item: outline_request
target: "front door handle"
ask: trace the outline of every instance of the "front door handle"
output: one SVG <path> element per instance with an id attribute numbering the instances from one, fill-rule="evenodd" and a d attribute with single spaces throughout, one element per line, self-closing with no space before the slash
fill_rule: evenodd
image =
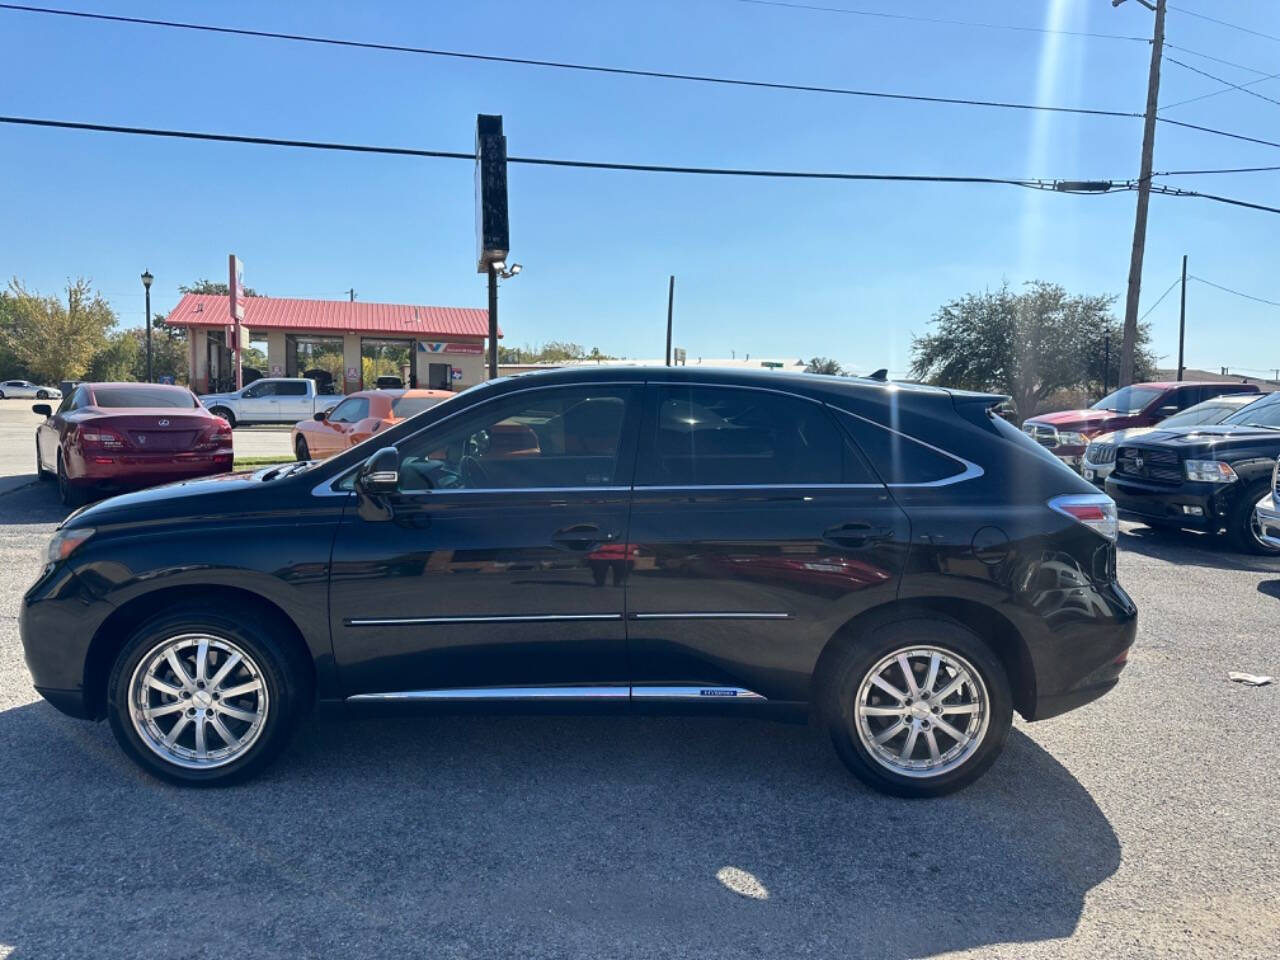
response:
<path id="1" fill-rule="evenodd" d="M 553 543 L 571 550 L 586 550 L 597 544 L 614 540 L 617 534 L 603 531 L 596 524 L 576 524 L 556 531 L 552 534 L 551 539 Z"/>
<path id="2" fill-rule="evenodd" d="M 894 539 L 894 531 L 889 528 L 877 528 L 865 523 L 849 523 L 830 528 L 823 533 L 823 540 L 842 547 L 857 548 L 866 546 L 872 543 Z"/>

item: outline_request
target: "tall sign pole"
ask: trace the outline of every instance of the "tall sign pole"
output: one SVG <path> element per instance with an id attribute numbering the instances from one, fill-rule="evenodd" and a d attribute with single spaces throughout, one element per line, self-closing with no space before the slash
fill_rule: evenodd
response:
<path id="1" fill-rule="evenodd" d="M 497 286 L 500 273 L 506 270 L 506 259 L 509 252 L 509 230 L 507 192 L 507 155 L 501 115 L 477 115 L 475 184 L 476 200 L 477 272 L 488 275 L 488 329 L 489 351 L 488 377 L 496 378 L 498 374 L 498 328 Z"/>
<path id="2" fill-rule="evenodd" d="M 1119 386 L 1128 386 L 1133 380 L 1138 322 L 1138 314 L 1152 172 L 1154 142 L 1164 31 L 1166 0 L 1138 0 L 1156 12 L 1150 64 L 1135 221 L 1121 350 Z M 1114 6 L 1124 0 L 1113 0 Z"/>
<path id="3" fill-rule="evenodd" d="M 229 274 L 230 312 L 233 329 L 232 340 L 235 390 L 243 388 L 242 347 L 244 308 L 243 265 L 236 255 L 232 254 L 229 257 Z"/>
<path id="4" fill-rule="evenodd" d="M 1178 359 L 1177 380 L 1182 382 L 1184 374 L 1184 349 L 1187 281 L 1187 263 L 1188 257 L 1184 254 L 1182 259 L 1181 292 Z"/>
<path id="5" fill-rule="evenodd" d="M 669 368 L 672 364 L 672 333 L 673 317 L 674 275 L 670 275 L 669 282 L 666 335 L 666 340 L 665 363 Z"/>

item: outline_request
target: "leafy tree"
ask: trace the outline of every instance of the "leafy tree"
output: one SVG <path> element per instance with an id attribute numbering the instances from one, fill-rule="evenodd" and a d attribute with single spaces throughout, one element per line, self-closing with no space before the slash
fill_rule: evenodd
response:
<path id="1" fill-rule="evenodd" d="M 840 376 L 845 375 L 845 371 L 840 363 L 830 358 L 822 357 L 813 357 L 806 366 L 805 372 L 817 374 L 835 375 Z"/>
<path id="2" fill-rule="evenodd" d="M 88 281 L 82 278 L 67 284 L 67 303 L 55 297 L 28 292 L 16 278 L 10 282 L 8 311 L 11 317 L 0 332 L 6 346 L 34 379 L 55 382 L 83 377 L 96 353 L 106 346 L 108 334 L 116 323 L 115 314 L 101 295 L 94 293 Z"/>
<path id="3" fill-rule="evenodd" d="M 89 381 L 131 381 L 137 379 L 145 379 L 145 348 L 140 346 L 140 340 L 132 330 L 114 331 L 107 337 L 105 345 L 92 356 L 85 375 Z M 142 367 L 142 377 L 135 376 L 139 367 Z"/>
<path id="4" fill-rule="evenodd" d="M 941 307 L 932 319 L 934 331 L 913 340 L 913 376 L 939 385 L 1009 394 L 1020 418 L 1033 415 L 1039 403 L 1056 390 L 1084 388 L 1100 380 L 1102 339 L 1107 329 L 1113 330 L 1113 354 L 1118 353 L 1118 322 L 1111 314 L 1114 295 L 1068 295 L 1060 285 L 1035 280 L 1017 294 L 1004 283 L 998 290 L 966 295 Z M 1144 349 L 1139 367 L 1154 368 L 1154 358 Z M 1142 330 L 1141 343 L 1149 342 L 1149 329 Z"/>
<path id="5" fill-rule="evenodd" d="M 5 332 L 9 330 L 14 320 L 14 300 L 9 294 L 7 290 L 0 290 L 0 379 L 20 378 L 25 380 L 30 376 L 26 367 L 17 357 L 8 345 L 8 338 Z"/>
<path id="6" fill-rule="evenodd" d="M 230 296 L 229 284 L 221 282 L 215 282 L 202 278 L 189 285 L 180 285 L 178 289 L 183 294 L 215 295 Z M 243 290 L 246 297 L 254 297 L 265 296 L 246 285 Z"/>
<path id="7" fill-rule="evenodd" d="M 616 358 L 611 355 L 603 352 L 597 347 L 593 346 L 589 353 L 578 343 L 559 341 L 550 341 L 545 344 L 535 347 L 526 343 L 523 347 L 510 347 L 499 344 L 499 362 L 503 364 L 547 363 L 562 363 L 569 360 L 591 360 L 602 361 Z"/>

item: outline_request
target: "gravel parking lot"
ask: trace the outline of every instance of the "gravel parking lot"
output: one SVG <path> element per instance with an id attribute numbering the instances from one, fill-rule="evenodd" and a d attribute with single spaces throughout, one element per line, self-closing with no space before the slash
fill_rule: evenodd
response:
<path id="1" fill-rule="evenodd" d="M 353 956 L 674 957 L 1264 957 L 1280 942 L 1280 737 L 1280 685 L 1252 689 L 1228 682 L 1229 669 L 1280 675 L 1280 562 L 1234 556 L 1206 538 L 1126 526 L 1121 538 L 1120 578 L 1141 608 L 1139 641 L 1119 689 L 1083 710 L 1037 725 L 1017 723 L 1005 755 L 974 788 L 941 800 L 910 803 L 873 794 L 849 777 L 815 728 L 730 719 L 490 717 L 309 722 L 282 761 L 250 785 L 213 791 L 179 790 L 148 779 L 119 753 L 107 727 L 70 720 L 37 699 L 22 659 L 15 620 L 21 593 L 35 577 L 40 552 L 62 515 L 53 486 L 33 481 L 31 415 L 5 406 L 0 423 L 0 958 Z"/>

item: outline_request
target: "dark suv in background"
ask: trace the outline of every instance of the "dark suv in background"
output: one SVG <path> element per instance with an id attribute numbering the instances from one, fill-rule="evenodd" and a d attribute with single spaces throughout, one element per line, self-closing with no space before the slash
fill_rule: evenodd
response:
<path id="1" fill-rule="evenodd" d="M 1137 610 L 1116 581 L 1114 504 L 991 410 L 1001 397 L 833 377 L 687 368 L 591 368 L 498 379 L 464 392 L 326 461 L 228 476 L 119 497 L 70 516 L 51 542 L 46 566 L 24 600 L 19 627 L 36 687 L 53 705 L 77 717 L 108 718 L 122 747 L 148 771 L 180 783 L 213 783 L 249 777 L 281 750 L 298 718 L 316 700 L 350 708 L 671 710 L 819 718 L 849 769 L 876 788 L 904 795 L 944 794 L 976 779 L 1001 752 L 1015 709 L 1032 721 L 1056 715 L 1099 697 L 1116 683 L 1134 637 Z"/>
<path id="2" fill-rule="evenodd" d="M 1161 429 L 1121 443 L 1116 449 L 1115 469 L 1106 481 L 1106 491 L 1116 502 L 1121 516 L 1151 525 L 1201 530 L 1216 533 L 1225 530 L 1232 544 L 1242 551 L 1264 554 L 1280 554 L 1280 547 L 1264 537 L 1255 508 L 1270 494 L 1273 468 L 1280 451 L 1280 393 L 1272 393 L 1243 408 L 1219 424 Z"/>

